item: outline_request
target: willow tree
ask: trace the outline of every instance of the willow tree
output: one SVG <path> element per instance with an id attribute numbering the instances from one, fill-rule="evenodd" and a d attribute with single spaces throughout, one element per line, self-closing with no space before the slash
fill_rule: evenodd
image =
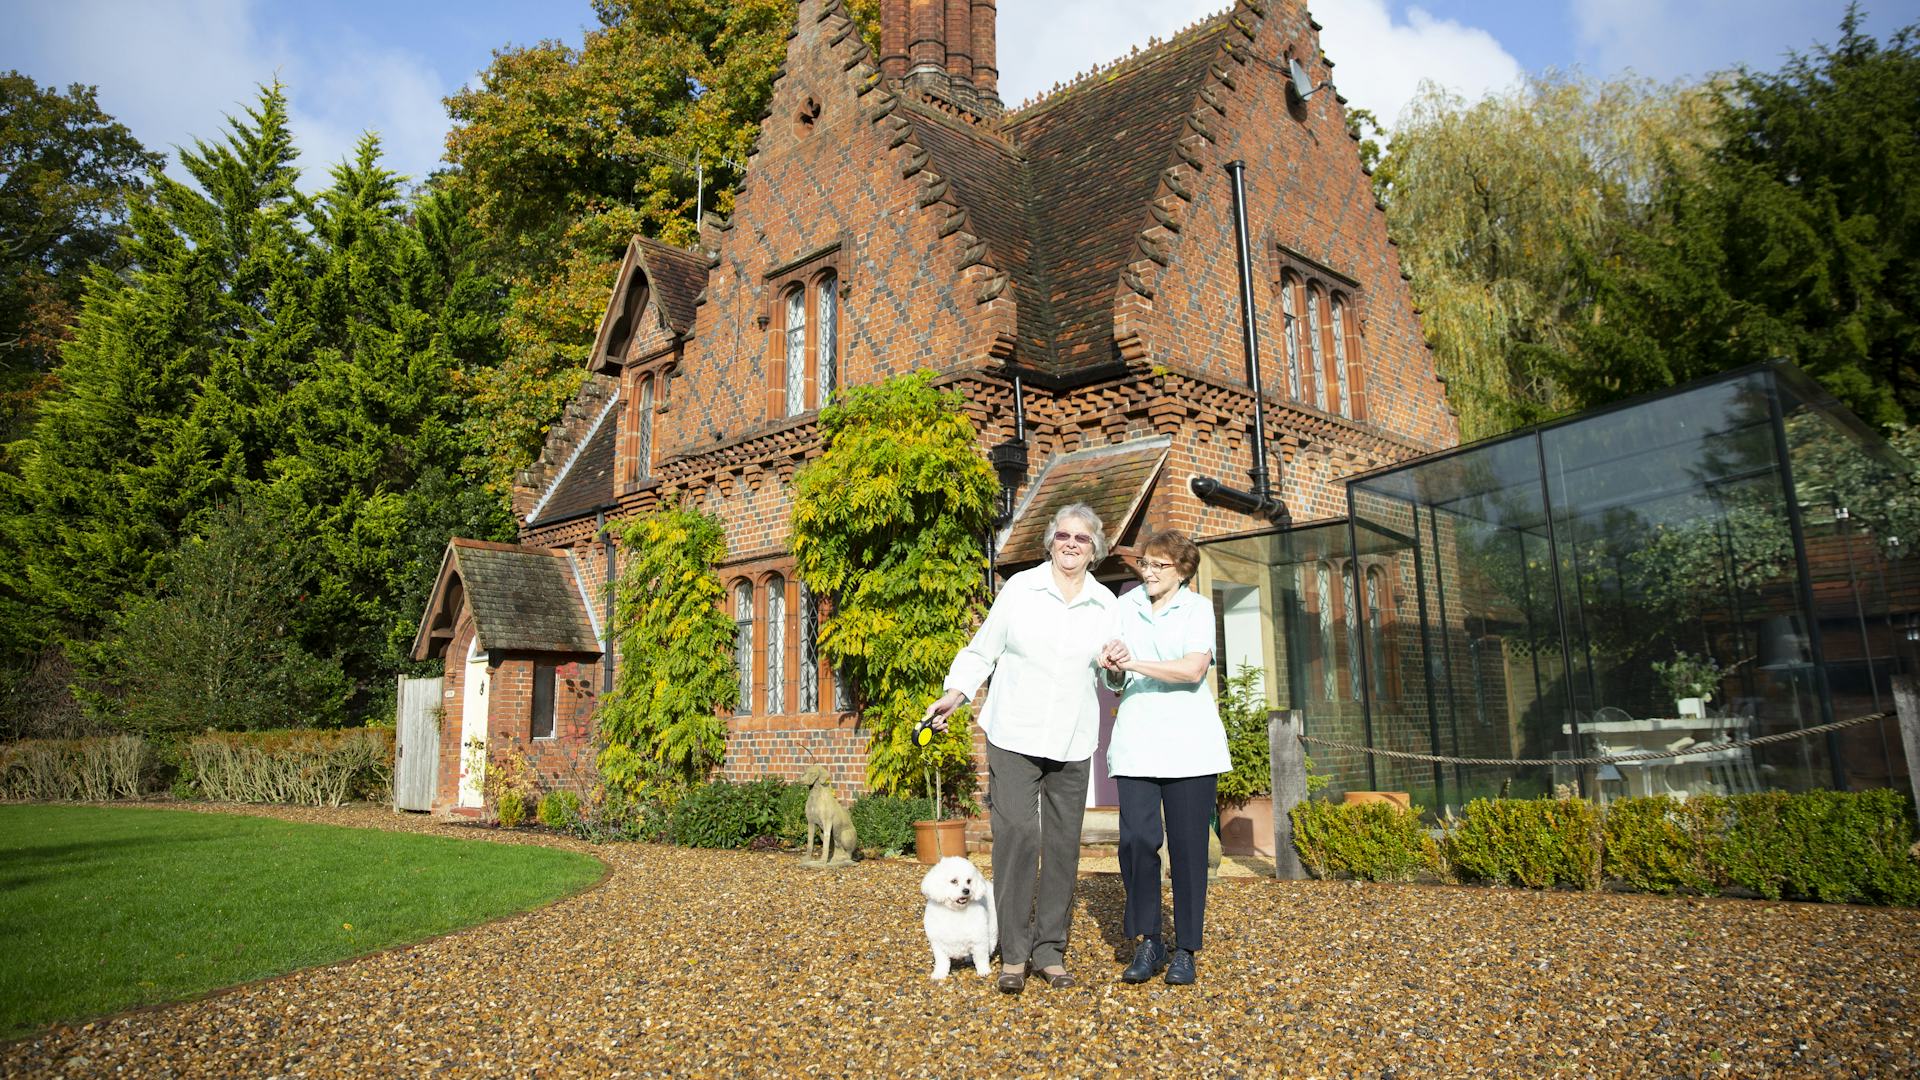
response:
<path id="1" fill-rule="evenodd" d="M 1688 170 L 1709 142 L 1710 95 L 1705 87 L 1671 87 L 1629 78 L 1604 83 L 1550 74 L 1473 104 L 1429 84 L 1407 108 L 1374 175 L 1441 373 L 1466 439 L 1485 436 L 1564 410 L 1572 404 L 1555 376 L 1554 359 L 1567 353 L 1571 326 L 1590 313 L 1575 268 L 1581 259 L 1607 259 L 1643 222 L 1666 169 Z"/>
<path id="2" fill-rule="evenodd" d="M 853 390 L 821 413 L 824 453 L 795 476 L 791 543 L 798 575 L 812 593 L 832 602 L 821 624 L 821 653 L 858 689 L 869 734 L 868 786 L 876 792 L 918 794 L 929 763 L 962 798 L 971 779 L 971 742 L 964 723 L 957 723 L 927 752 L 912 746 L 910 731 L 929 703 L 939 695 L 947 668 L 984 613 L 982 537 L 991 518 L 998 482 L 980 450 L 960 394 L 933 388 L 930 373 L 921 372 Z"/>

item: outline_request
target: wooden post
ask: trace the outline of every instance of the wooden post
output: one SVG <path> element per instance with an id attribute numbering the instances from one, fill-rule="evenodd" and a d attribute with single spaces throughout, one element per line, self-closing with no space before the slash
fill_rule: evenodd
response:
<path id="1" fill-rule="evenodd" d="M 1308 797 L 1304 747 L 1299 738 L 1303 731 L 1303 719 L 1300 710 L 1270 709 L 1268 726 L 1276 877 L 1285 880 L 1302 880 L 1307 877 L 1294 844 L 1290 810 Z"/>
<path id="2" fill-rule="evenodd" d="M 1913 675 L 1894 675 L 1891 681 L 1909 776 L 1909 783 L 1916 807 L 1916 812 L 1920 814 L 1920 690 L 1917 691 Z"/>

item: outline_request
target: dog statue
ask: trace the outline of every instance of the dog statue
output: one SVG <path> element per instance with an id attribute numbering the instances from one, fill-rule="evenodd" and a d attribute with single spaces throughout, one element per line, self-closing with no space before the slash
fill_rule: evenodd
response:
<path id="1" fill-rule="evenodd" d="M 852 862 L 857 845 L 856 833 L 849 811 L 835 798 L 825 766 L 813 764 L 800 778 L 810 789 L 806 804 L 807 837 L 803 862 L 815 865 L 845 865 Z M 816 828 L 820 833 L 821 853 L 816 863 L 812 858 Z"/>
<path id="2" fill-rule="evenodd" d="M 970 959 L 978 976 L 990 975 L 989 958 L 997 943 L 997 922 L 992 887 L 970 860 L 960 856 L 948 856 L 935 863 L 922 878 L 921 890 L 926 899 L 923 923 L 933 955 L 932 980 L 943 980 L 949 975 L 952 959 Z"/>

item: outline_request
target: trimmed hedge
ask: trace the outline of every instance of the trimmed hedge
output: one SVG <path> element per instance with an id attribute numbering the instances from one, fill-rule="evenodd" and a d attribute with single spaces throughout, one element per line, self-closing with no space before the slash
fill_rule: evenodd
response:
<path id="1" fill-rule="evenodd" d="M 185 786 L 204 797 L 218 801 L 324 806 L 337 806 L 352 799 L 390 802 L 394 757 L 394 730 L 389 728 L 207 733 L 186 740 L 178 788 Z"/>
<path id="2" fill-rule="evenodd" d="M 137 735 L 98 738 L 27 740 L 0 745 L 0 799 L 26 801 L 105 801 L 143 797 L 156 761 L 148 742 Z"/>
<path id="3" fill-rule="evenodd" d="M 1768 898 L 1920 905 L 1920 862 L 1908 849 L 1914 830 L 1914 809 L 1902 794 L 1883 789 L 1855 793 L 1826 791 L 1695 797 L 1682 801 L 1663 796 L 1615 800 L 1603 811 L 1582 799 L 1474 800 L 1437 840 L 1420 824 L 1418 813 L 1375 804 L 1358 806 L 1308 801 L 1292 811 L 1296 845 L 1306 866 L 1319 877 L 1337 872 L 1372 880 L 1404 880 L 1422 871 L 1446 880 L 1589 889 L 1606 882 L 1643 892 L 1716 894 L 1733 888 Z"/>

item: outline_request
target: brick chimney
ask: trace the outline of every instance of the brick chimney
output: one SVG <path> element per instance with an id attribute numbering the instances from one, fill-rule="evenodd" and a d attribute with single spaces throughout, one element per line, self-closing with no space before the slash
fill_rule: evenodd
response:
<path id="1" fill-rule="evenodd" d="M 996 0 L 881 0 L 881 64 L 884 75 L 909 89 L 923 91 L 948 102 L 976 111 L 996 114 L 1003 108 L 997 94 Z"/>

